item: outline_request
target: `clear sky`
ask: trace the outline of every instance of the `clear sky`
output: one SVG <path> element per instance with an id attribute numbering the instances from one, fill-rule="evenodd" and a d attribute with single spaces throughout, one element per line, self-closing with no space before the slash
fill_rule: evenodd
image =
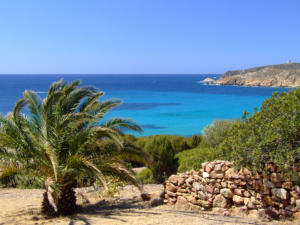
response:
<path id="1" fill-rule="evenodd" d="M 300 62 L 300 0 L 282 0 L 0 0 L 0 73 L 150 73 L 221 73 L 231 69 L 238 69 L 261 65 L 283 63 L 289 60 Z"/>

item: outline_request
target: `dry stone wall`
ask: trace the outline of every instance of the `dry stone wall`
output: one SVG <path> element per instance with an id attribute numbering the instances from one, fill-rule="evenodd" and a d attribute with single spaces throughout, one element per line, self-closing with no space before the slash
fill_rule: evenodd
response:
<path id="1" fill-rule="evenodd" d="M 280 169 L 271 164 L 267 166 L 269 171 L 267 173 L 263 172 L 254 175 L 247 168 L 242 168 L 238 170 L 234 169 L 232 162 L 219 160 L 217 161 L 202 163 L 202 168 L 198 171 L 193 170 L 188 172 L 170 176 L 165 185 L 165 198 L 164 202 L 170 205 L 184 206 L 194 209 L 201 209 L 224 208 L 232 210 L 236 209 L 247 212 L 256 210 L 274 218 L 290 217 L 295 213 L 300 212 L 300 186 L 289 179 L 283 177 Z M 296 172 L 300 175 L 299 168 L 294 168 Z"/>

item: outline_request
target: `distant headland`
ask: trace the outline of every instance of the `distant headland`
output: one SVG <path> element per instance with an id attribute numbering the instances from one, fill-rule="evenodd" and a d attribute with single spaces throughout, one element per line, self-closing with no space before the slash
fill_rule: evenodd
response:
<path id="1" fill-rule="evenodd" d="M 228 85 L 251 86 L 274 87 L 291 87 L 291 88 L 300 86 L 300 63 L 293 63 L 289 60 L 286 64 L 281 64 L 250 68 L 245 70 L 237 70 L 229 71 L 223 74 L 218 80 L 214 81 L 209 80 L 209 82 L 201 81 L 208 84 L 223 85 Z"/>

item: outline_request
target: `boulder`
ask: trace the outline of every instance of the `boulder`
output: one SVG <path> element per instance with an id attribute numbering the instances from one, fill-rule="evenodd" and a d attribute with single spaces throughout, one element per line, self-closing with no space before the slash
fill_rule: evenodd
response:
<path id="1" fill-rule="evenodd" d="M 227 206 L 227 201 L 225 197 L 222 196 L 224 195 L 218 194 L 220 195 L 216 195 L 213 201 L 213 207 L 222 208 L 226 208 Z"/>
<path id="2" fill-rule="evenodd" d="M 225 176 L 224 175 L 223 173 L 217 173 L 214 171 L 210 173 L 210 177 L 214 179 L 221 179 Z"/>
<path id="3" fill-rule="evenodd" d="M 210 177 L 209 173 L 205 172 L 204 171 L 202 175 L 204 179 L 205 178 L 209 178 Z"/>
<path id="4" fill-rule="evenodd" d="M 193 188 L 197 191 L 199 191 L 204 189 L 203 185 L 198 182 L 194 182 L 192 186 L 193 186 Z"/>
<path id="5" fill-rule="evenodd" d="M 208 209 L 212 207 L 212 205 L 209 201 L 199 200 L 197 202 L 198 206 L 199 205 L 206 209 Z"/>
<path id="6" fill-rule="evenodd" d="M 274 183 L 271 182 L 271 181 L 264 179 L 263 181 L 265 186 L 269 188 L 274 188 L 275 187 Z"/>
<path id="7" fill-rule="evenodd" d="M 271 176 L 271 181 L 274 183 L 279 183 L 283 181 L 283 180 L 280 174 L 278 173 L 272 173 Z"/>
<path id="8" fill-rule="evenodd" d="M 188 203 L 188 200 L 182 196 L 178 196 L 177 199 L 176 204 L 179 205 L 184 205 Z"/>
<path id="9" fill-rule="evenodd" d="M 296 201 L 296 206 L 298 209 L 299 212 L 300 210 L 300 199 L 299 199 L 297 200 Z"/>
<path id="10" fill-rule="evenodd" d="M 205 172 L 210 173 L 214 168 L 214 164 L 212 163 L 208 163 L 205 167 Z"/>
<path id="11" fill-rule="evenodd" d="M 174 184 L 177 185 L 178 183 L 178 177 L 175 175 L 173 175 L 169 177 L 168 181 L 169 181 Z"/>
<path id="12" fill-rule="evenodd" d="M 244 189 L 234 189 L 234 194 L 242 197 L 243 195 L 243 193 Z"/>
<path id="13" fill-rule="evenodd" d="M 214 187 L 211 185 L 206 185 L 205 187 L 205 191 L 212 194 L 214 193 Z"/>
<path id="14" fill-rule="evenodd" d="M 238 172 L 233 168 L 229 168 L 225 173 L 225 178 L 230 179 L 238 179 L 239 177 Z"/>
<path id="15" fill-rule="evenodd" d="M 237 205 L 243 205 L 244 203 L 244 198 L 237 195 L 234 195 L 233 198 L 233 202 Z"/>
<path id="16" fill-rule="evenodd" d="M 178 187 L 177 187 L 171 183 L 168 182 L 166 185 L 166 190 L 170 192 L 174 192 L 175 193 L 178 189 Z"/>
<path id="17" fill-rule="evenodd" d="M 221 195 L 222 195 L 226 198 L 232 198 L 233 196 L 233 194 L 230 189 L 226 188 L 220 190 Z"/>
<path id="18" fill-rule="evenodd" d="M 272 194 L 277 197 L 283 200 L 287 200 L 288 196 L 288 193 L 285 189 L 281 188 L 273 188 L 272 190 Z"/>

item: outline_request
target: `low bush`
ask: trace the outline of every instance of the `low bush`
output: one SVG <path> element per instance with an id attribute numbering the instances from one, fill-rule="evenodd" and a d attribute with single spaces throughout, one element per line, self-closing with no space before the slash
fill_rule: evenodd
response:
<path id="1" fill-rule="evenodd" d="M 190 148 L 195 148 L 199 146 L 202 141 L 202 136 L 200 135 L 195 135 L 197 134 L 193 135 L 192 137 L 187 138 L 188 146 L 189 144 Z"/>
<path id="2" fill-rule="evenodd" d="M 175 157 L 175 151 L 168 137 L 164 136 L 155 136 L 150 142 L 146 144 L 145 149 L 152 157 L 153 161 L 152 165 L 149 166 L 153 174 L 153 178 L 157 183 L 161 183 L 172 174 L 176 173 L 177 171 L 178 163 L 176 158 Z"/>
<path id="3" fill-rule="evenodd" d="M 150 184 L 155 183 L 155 182 L 152 171 L 150 170 L 152 169 L 146 168 L 143 170 L 138 174 L 137 173 L 137 178 L 142 181 L 143 184 Z"/>
<path id="4" fill-rule="evenodd" d="M 230 156 L 237 166 L 247 166 L 259 169 L 263 168 L 266 163 L 271 162 L 288 173 L 293 173 L 292 165 L 300 161 L 300 89 L 288 92 L 280 94 L 276 93 L 270 98 L 264 101 L 259 111 L 255 112 L 248 118 L 244 117 L 243 123 L 235 124 L 232 128 L 229 136 L 225 139 L 221 145 L 222 151 Z"/>
<path id="5" fill-rule="evenodd" d="M 221 158 L 220 153 L 218 150 L 208 147 L 201 147 L 193 149 L 184 151 L 177 154 L 176 156 L 178 159 L 179 166 L 178 168 L 178 172 L 185 172 L 191 170 L 191 169 L 198 170 L 201 168 L 201 163 L 208 161 L 212 161 Z"/>
<path id="6" fill-rule="evenodd" d="M 228 136 L 233 125 L 236 124 L 241 123 L 241 121 L 239 120 L 214 120 L 213 123 L 207 126 L 203 129 L 202 140 L 211 147 L 214 148 L 220 145 L 227 136 Z"/>

